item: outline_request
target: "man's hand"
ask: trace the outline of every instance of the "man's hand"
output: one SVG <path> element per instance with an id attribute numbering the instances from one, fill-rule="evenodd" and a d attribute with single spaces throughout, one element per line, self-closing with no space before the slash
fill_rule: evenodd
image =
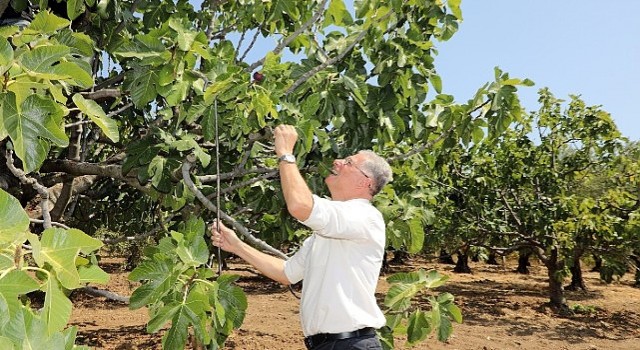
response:
<path id="1" fill-rule="evenodd" d="M 211 241 L 213 245 L 219 247 L 224 250 L 231 253 L 235 253 L 236 251 L 242 243 L 242 242 L 237 236 L 235 232 L 224 225 L 221 221 L 218 220 L 211 225 Z M 219 232 L 218 229 L 218 223 L 219 225 Z"/>
<path id="2" fill-rule="evenodd" d="M 293 150 L 297 140 L 298 136 L 297 132 L 293 126 L 284 124 L 276 127 L 274 131 L 275 145 L 275 151 L 277 156 L 279 157 L 285 154 L 293 154 Z"/>

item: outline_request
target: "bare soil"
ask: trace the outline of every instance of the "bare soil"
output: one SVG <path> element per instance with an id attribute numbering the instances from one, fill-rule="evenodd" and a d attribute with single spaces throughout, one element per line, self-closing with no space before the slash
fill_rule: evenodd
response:
<path id="1" fill-rule="evenodd" d="M 393 266 L 389 274 L 400 270 L 436 269 L 450 277 L 449 282 L 434 292 L 450 292 L 455 296 L 457 305 L 461 307 L 464 320 L 462 324 L 455 324 L 452 338 L 444 344 L 432 338 L 413 349 L 462 349 L 493 350 L 513 349 L 584 350 L 611 349 L 640 350 L 640 288 L 633 288 L 630 274 L 608 286 L 599 280 L 596 272 L 584 272 L 588 291 L 567 291 L 566 296 L 570 306 L 582 306 L 585 311 L 566 317 L 559 317 L 546 307 L 547 295 L 546 270 L 540 266 L 532 266 L 530 275 L 514 274 L 515 262 L 497 266 L 480 263 L 471 263 L 473 274 L 454 274 L 451 266 L 415 259 L 402 266 Z M 248 295 L 249 304 L 244 324 L 227 341 L 225 349 L 248 350 L 304 350 L 298 316 L 298 301 L 288 289 L 257 274 L 245 264 L 231 261 L 227 272 L 242 275 L 239 283 Z M 149 318 L 146 309 L 130 310 L 125 304 L 77 292 L 72 295 L 74 306 L 71 323 L 78 326 L 78 342 L 96 349 L 161 349 L 161 333 L 147 334 L 145 328 Z M 120 259 L 103 259 L 103 268 L 112 275 L 108 286 L 95 286 L 123 295 L 130 295 L 137 285 L 127 280 L 127 272 L 122 270 Z M 381 301 L 388 286 L 382 275 L 378 288 L 378 296 Z M 404 348 L 404 339 L 396 339 L 397 349 Z"/>

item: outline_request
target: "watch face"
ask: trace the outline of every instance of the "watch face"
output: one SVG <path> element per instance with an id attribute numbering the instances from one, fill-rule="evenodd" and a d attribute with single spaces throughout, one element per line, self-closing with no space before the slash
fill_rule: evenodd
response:
<path id="1" fill-rule="evenodd" d="M 295 156 L 294 156 L 290 154 L 286 154 L 280 157 L 281 162 L 282 161 L 284 161 L 288 163 L 295 163 L 296 161 Z"/>

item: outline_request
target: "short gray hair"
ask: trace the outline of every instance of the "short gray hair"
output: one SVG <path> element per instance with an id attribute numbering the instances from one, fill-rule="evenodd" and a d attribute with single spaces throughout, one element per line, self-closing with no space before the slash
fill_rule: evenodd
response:
<path id="1" fill-rule="evenodd" d="M 366 170 L 373 180 L 373 186 L 371 190 L 373 196 L 380 192 L 385 185 L 391 181 L 393 177 L 391 167 L 385 159 L 370 150 L 362 150 L 357 153 L 365 155 L 365 161 L 361 165 L 362 168 Z"/>

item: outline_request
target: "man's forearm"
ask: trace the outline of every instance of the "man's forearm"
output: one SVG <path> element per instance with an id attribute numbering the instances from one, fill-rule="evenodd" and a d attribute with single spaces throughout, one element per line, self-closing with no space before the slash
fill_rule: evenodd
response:
<path id="1" fill-rule="evenodd" d="M 243 242 L 236 250 L 232 252 L 259 270 L 264 275 L 276 281 L 285 285 L 291 284 L 284 272 L 284 262 L 282 259 L 263 253 Z"/>

